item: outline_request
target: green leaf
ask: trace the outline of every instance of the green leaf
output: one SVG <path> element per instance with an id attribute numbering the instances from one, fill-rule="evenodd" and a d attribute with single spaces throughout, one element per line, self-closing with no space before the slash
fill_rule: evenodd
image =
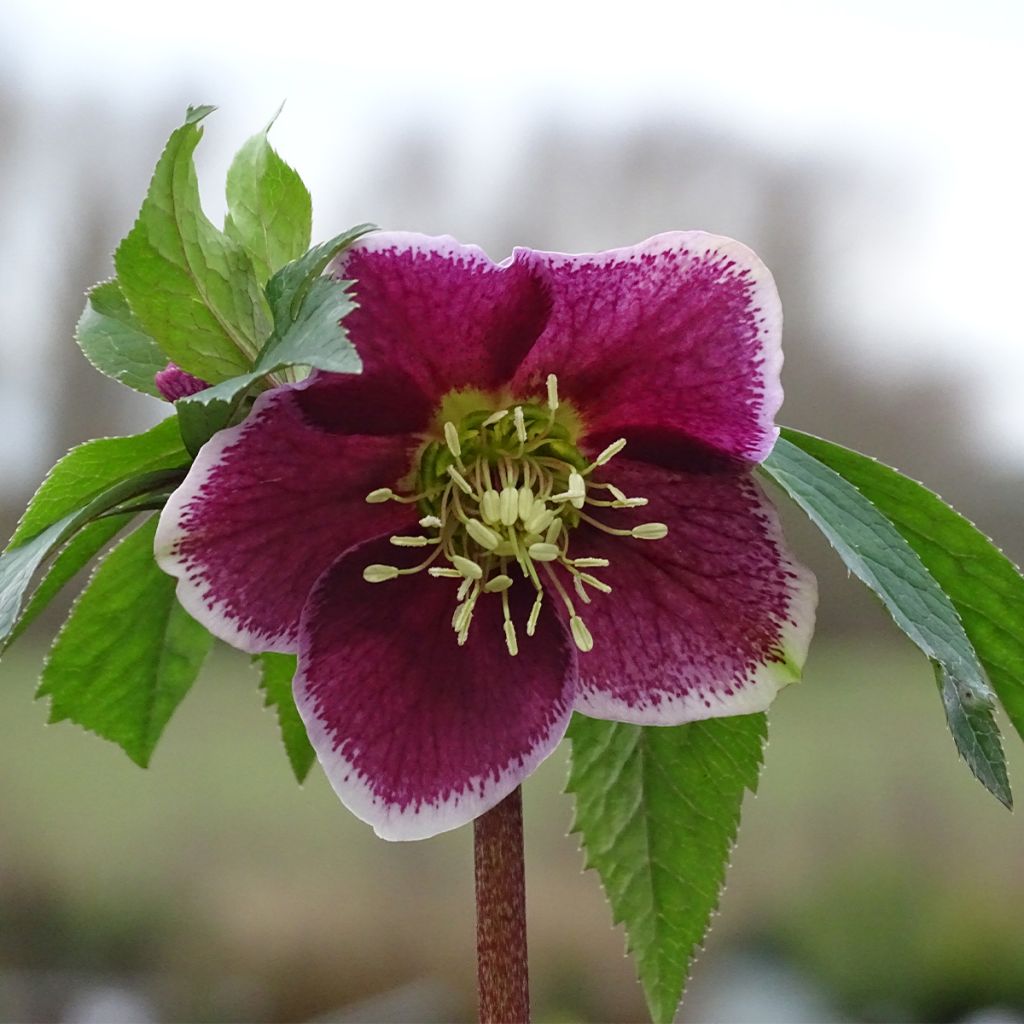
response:
<path id="1" fill-rule="evenodd" d="M 228 172 L 226 189 L 228 209 L 224 232 L 245 247 L 252 259 L 258 279 L 264 284 L 273 273 L 287 263 L 300 257 L 309 248 L 312 216 L 311 197 L 297 172 L 282 160 L 268 142 L 267 135 L 277 115 L 265 129 L 250 138 L 237 153 Z"/>
<path id="2" fill-rule="evenodd" d="M 274 331 L 251 372 L 233 378 L 175 403 L 182 436 L 191 452 L 195 453 L 214 434 L 236 419 L 250 388 L 265 376 L 292 366 L 303 366 L 339 373 L 360 372 L 362 364 L 341 322 L 356 305 L 348 291 L 351 282 L 320 276 L 328 262 L 370 228 L 363 224 L 312 250 L 277 274 L 268 287 L 268 296 L 273 292 Z"/>
<path id="3" fill-rule="evenodd" d="M 96 285 L 89 291 L 85 308 L 76 327 L 76 339 L 86 358 L 100 372 L 133 389 L 152 396 L 162 397 L 154 382 L 154 375 L 166 366 L 168 359 L 154 339 L 147 335 L 130 309 L 119 284 L 116 279 Z"/>
<path id="4" fill-rule="evenodd" d="M 1000 795 L 1005 793 L 1004 805 L 1011 806 L 1009 786 L 1000 735 L 994 719 L 992 703 L 986 699 L 977 697 L 970 688 L 959 685 L 958 680 L 936 662 L 932 663 L 949 726 L 958 750 L 975 775 L 988 790 L 1002 799 Z"/>
<path id="5" fill-rule="evenodd" d="M 58 554 L 22 612 L 6 639 L 0 643 L 0 653 L 10 646 L 28 627 L 63 587 L 94 558 L 133 517 L 130 513 L 121 515 L 113 515 L 93 521 L 82 527 Z"/>
<path id="6" fill-rule="evenodd" d="M 171 416 L 151 429 L 136 435 L 92 440 L 74 448 L 54 465 L 33 497 L 10 542 L 9 548 L 14 548 L 63 517 L 83 506 L 114 485 L 132 477 L 161 470 L 187 467 L 190 460 L 183 446 L 175 417 Z"/>
<path id="7" fill-rule="evenodd" d="M 786 428 L 783 433 L 787 440 L 841 474 L 883 513 L 907 541 L 952 602 L 1003 707 L 1019 734 L 1024 738 L 1024 579 L 1018 569 L 982 532 L 923 485 L 866 456 L 821 439 Z"/>
<path id="8" fill-rule="evenodd" d="M 251 260 L 242 246 L 216 229 L 202 212 L 193 155 L 203 132 L 198 123 L 213 109 L 205 107 L 189 111 L 185 124 L 174 131 L 158 163 L 135 226 L 115 252 L 115 265 L 122 290 L 142 329 L 153 337 L 171 360 L 194 375 L 213 383 L 248 370 L 270 332 L 266 306 Z"/>
<path id="9" fill-rule="evenodd" d="M 575 716 L 569 729 L 573 756 L 567 790 L 576 796 L 574 831 L 580 834 L 588 868 L 597 869 L 612 908 L 614 923 L 625 923 L 628 951 L 633 955 L 653 1021 L 668 1023 L 674 1018 L 696 948 L 702 943 L 720 896 L 746 790 L 755 791 L 768 727 L 764 714 L 705 720 L 677 727 L 644 727 Z"/>
<path id="10" fill-rule="evenodd" d="M 16 546 L 9 547 L 0 557 L 0 642 L 5 641 L 17 624 L 24 596 L 36 572 L 48 556 L 65 544 L 79 529 L 101 516 L 120 513 L 120 506 L 130 504 L 138 497 L 156 492 L 163 493 L 169 485 L 180 483 L 184 476 L 184 469 L 164 470 L 136 475 L 121 481 Z"/>
<path id="11" fill-rule="evenodd" d="M 297 660 L 295 656 L 272 653 L 262 653 L 252 660 L 259 665 L 261 673 L 261 688 L 265 694 L 264 707 L 275 708 L 286 753 L 297 781 L 301 784 L 307 776 L 317 757 L 309 741 L 305 726 L 297 710 L 293 696 L 292 683 Z"/>
<path id="12" fill-rule="evenodd" d="M 332 259 L 350 246 L 361 237 L 377 229 L 374 225 L 365 223 L 356 226 L 311 249 L 300 258 L 282 268 L 269 280 L 266 291 L 277 333 L 282 334 L 291 322 L 299 318 L 301 308 L 309 291 Z"/>
<path id="13" fill-rule="evenodd" d="M 959 689 L 960 701 L 943 701 L 950 728 L 961 755 L 980 782 L 1008 808 L 1013 804 L 997 729 L 992 715 L 995 699 L 975 651 L 949 598 L 913 549 L 884 514 L 847 479 L 787 439 L 781 438 L 761 468 L 792 497 L 824 534 L 851 572 L 879 596 L 902 631 L 950 678 L 948 684 Z M 949 715 L 959 702 L 977 709 L 973 715 Z"/>
<path id="14" fill-rule="evenodd" d="M 181 608 L 175 597 L 176 580 L 162 572 L 153 560 L 154 516 L 107 555 L 81 596 L 55 642 L 43 672 L 38 695 L 51 698 L 50 722 L 70 720 L 120 745 L 134 762 L 145 768 L 170 717 L 194 681 L 214 639 Z"/>

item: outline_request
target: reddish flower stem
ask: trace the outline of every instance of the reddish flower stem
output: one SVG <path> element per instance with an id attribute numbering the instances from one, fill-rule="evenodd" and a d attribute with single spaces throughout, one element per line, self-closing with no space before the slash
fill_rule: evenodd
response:
<path id="1" fill-rule="evenodd" d="M 521 791 L 518 786 L 511 794 L 474 822 L 479 1010 L 479 1024 L 528 1024 L 530 1018 L 525 903 L 525 881 Z"/>

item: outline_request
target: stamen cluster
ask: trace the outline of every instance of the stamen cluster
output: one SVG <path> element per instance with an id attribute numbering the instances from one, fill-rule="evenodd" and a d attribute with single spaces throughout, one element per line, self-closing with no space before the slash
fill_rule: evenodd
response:
<path id="1" fill-rule="evenodd" d="M 534 634 L 548 583 L 567 609 L 572 636 L 580 651 L 591 651 L 594 640 L 556 568 L 567 574 L 578 600 L 589 605 L 592 590 L 610 594 L 611 586 L 586 570 L 608 567 L 606 558 L 569 557 L 570 534 L 582 521 L 615 536 L 655 541 L 668 533 L 664 523 L 645 523 L 628 530 L 612 528 L 592 517 L 593 508 L 632 508 L 647 505 L 646 498 L 628 497 L 611 483 L 595 482 L 590 475 L 624 449 L 626 441 L 619 438 L 590 462 L 578 451 L 570 428 L 560 419 L 557 380 L 553 374 L 547 378 L 547 404 L 524 403 L 497 410 L 481 409 L 443 423 L 443 439 L 426 443 L 420 455 L 414 495 L 399 495 L 389 488 L 376 489 L 365 498 L 368 503 L 395 501 L 418 505 L 423 535 L 390 537 L 393 546 L 433 548 L 428 559 L 407 569 L 381 564 L 368 565 L 362 574 L 367 582 L 383 582 L 425 570 L 433 577 L 459 579 L 452 625 L 460 645 L 466 642 L 480 596 L 499 595 L 503 607 L 505 640 L 510 655 L 518 654 L 517 632 L 510 613 L 509 592 L 516 568 L 535 588 L 535 598 L 525 626 L 528 637 Z"/>

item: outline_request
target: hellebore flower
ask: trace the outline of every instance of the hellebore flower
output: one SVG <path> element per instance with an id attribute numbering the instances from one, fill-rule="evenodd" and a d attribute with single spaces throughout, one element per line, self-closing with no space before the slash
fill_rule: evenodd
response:
<path id="1" fill-rule="evenodd" d="M 361 376 L 322 374 L 262 394 L 245 422 L 213 437 L 163 512 L 155 547 L 161 567 L 178 578 L 181 604 L 216 635 L 246 651 L 298 652 L 295 698 L 327 776 L 343 802 L 387 839 L 419 839 L 456 827 L 496 804 L 555 749 L 574 710 L 599 718 L 658 726 L 764 710 L 779 688 L 799 675 L 813 626 L 816 582 L 785 550 L 775 512 L 750 472 L 772 450 L 780 401 L 781 309 L 770 273 L 751 251 L 732 240 L 690 231 L 659 235 L 633 247 L 584 256 L 521 250 L 497 266 L 477 247 L 406 233 L 379 233 L 359 241 L 330 270 L 354 281 L 358 307 L 344 323 L 365 365 Z"/>

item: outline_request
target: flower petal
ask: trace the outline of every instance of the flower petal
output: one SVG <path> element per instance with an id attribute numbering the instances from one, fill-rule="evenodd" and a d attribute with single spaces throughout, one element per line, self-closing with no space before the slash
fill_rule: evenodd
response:
<path id="1" fill-rule="evenodd" d="M 179 578 L 177 597 L 189 613 L 224 641 L 249 652 L 296 650 L 301 610 L 317 578 L 350 546 L 391 531 L 408 519 L 408 508 L 391 503 L 367 505 L 364 498 L 372 489 L 393 485 L 407 473 L 417 438 L 408 434 L 378 434 L 371 428 L 383 426 L 370 418 L 365 435 L 351 432 L 364 422 L 357 411 L 373 406 L 378 393 L 371 380 L 324 377 L 292 387 L 283 387 L 260 396 L 245 423 L 220 432 L 202 448 L 187 477 L 163 509 L 155 541 L 155 557 L 165 571 Z M 408 410 L 397 409 L 395 417 L 398 424 Z"/>
<path id="2" fill-rule="evenodd" d="M 372 585 L 362 579 L 363 568 L 370 563 L 410 564 L 410 554 L 377 540 L 348 552 L 318 583 L 303 617 L 299 667 L 295 682 L 296 701 L 320 760 L 340 800 L 385 839 L 421 839 L 461 826 L 497 803 L 555 749 L 568 724 L 576 681 L 576 656 L 563 625 L 553 613 L 541 618 L 534 638 L 520 637 L 518 656 L 509 656 L 503 637 L 501 600 L 494 594 L 479 599 L 467 643 L 460 649 L 451 626 L 457 583 L 419 573 Z M 525 622 L 534 591 L 522 581 L 509 591 L 515 621 Z"/>
<path id="3" fill-rule="evenodd" d="M 408 376 L 434 406 L 450 390 L 470 387 L 492 392 L 506 385 L 517 365 L 543 329 L 549 304 L 545 288 L 524 265 L 495 265 L 479 247 L 461 244 L 449 237 L 434 237 L 404 232 L 380 232 L 363 237 L 332 264 L 330 272 L 340 278 L 355 279 L 354 294 L 359 306 L 346 317 L 345 326 L 369 373 L 376 370 Z"/>
<path id="4" fill-rule="evenodd" d="M 668 525 L 668 537 L 655 541 L 612 537 L 586 525 L 573 534 L 571 554 L 607 558 L 611 565 L 594 573 L 614 588 L 609 595 L 598 594 L 582 612 L 594 638 L 593 651 L 580 657 L 580 684 L 575 709 L 593 717 L 643 724 L 671 724 L 765 710 L 781 687 L 799 677 L 813 629 L 817 595 L 815 577 L 792 558 L 785 547 L 775 510 L 746 469 L 724 466 L 677 471 L 617 458 L 608 477 L 629 494 L 650 499 L 643 516 Z M 625 529 L 639 522 L 635 512 L 601 510 L 600 521 Z"/>
<path id="5" fill-rule="evenodd" d="M 543 395 L 546 375 L 556 373 L 561 394 L 572 401 L 593 433 L 621 432 L 633 428 L 673 429 L 722 453 L 752 461 L 765 459 L 778 435 L 773 419 L 781 403 L 781 306 L 770 272 L 751 250 L 733 240 L 701 232 L 676 232 L 657 235 L 638 245 L 596 254 L 571 255 L 516 249 L 512 264 L 531 268 L 550 288 L 553 303 L 548 325 L 516 374 L 512 389 L 519 395 Z"/>

